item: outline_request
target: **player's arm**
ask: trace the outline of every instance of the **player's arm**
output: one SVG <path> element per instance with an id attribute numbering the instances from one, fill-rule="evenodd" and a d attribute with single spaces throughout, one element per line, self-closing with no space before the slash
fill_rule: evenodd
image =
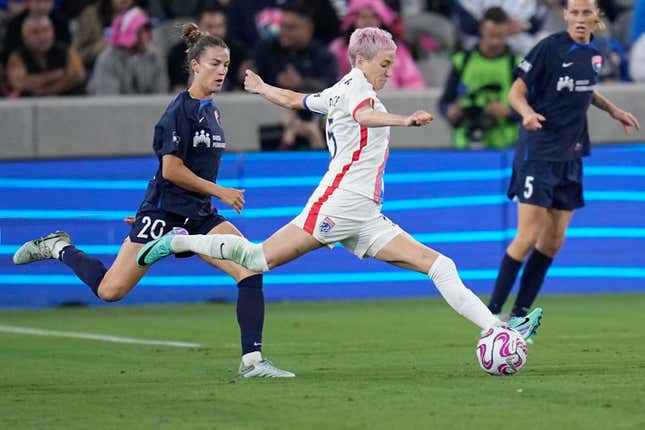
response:
<path id="1" fill-rule="evenodd" d="M 594 90 L 592 97 L 592 104 L 598 108 L 608 113 L 613 118 L 620 122 L 623 126 L 627 134 L 632 134 L 633 128 L 640 129 L 640 125 L 637 119 L 630 113 L 619 108 L 608 99 L 600 94 L 598 91 Z"/>
<path id="2" fill-rule="evenodd" d="M 228 205 L 234 208 L 236 212 L 240 213 L 245 203 L 244 194 L 244 190 L 223 187 L 215 183 L 211 182 L 196 175 L 189 169 L 185 165 L 182 159 L 174 155 L 166 154 L 162 158 L 162 174 L 163 178 L 186 190 L 207 196 L 214 196 Z"/>
<path id="3" fill-rule="evenodd" d="M 305 107 L 303 101 L 306 94 L 300 93 L 293 91 L 272 86 L 265 83 L 261 78 L 261 77 L 252 71 L 247 69 L 244 81 L 245 90 L 249 92 L 259 94 L 273 103 L 285 108 L 292 109 L 304 109 Z"/>
<path id="4" fill-rule="evenodd" d="M 529 131 L 534 131 L 542 128 L 541 122 L 547 121 L 543 115 L 535 112 L 528 102 L 526 95 L 529 89 L 523 79 L 517 78 L 514 82 L 509 93 L 509 102 L 511 106 L 522 118 L 522 123 L 525 129 Z"/>
<path id="5" fill-rule="evenodd" d="M 433 120 L 433 116 L 429 113 L 424 111 L 417 111 L 408 116 L 399 115 L 375 110 L 370 105 L 365 105 L 358 108 L 354 113 L 354 119 L 363 127 L 401 126 L 405 127 L 414 126 L 422 126 L 426 125 Z"/>

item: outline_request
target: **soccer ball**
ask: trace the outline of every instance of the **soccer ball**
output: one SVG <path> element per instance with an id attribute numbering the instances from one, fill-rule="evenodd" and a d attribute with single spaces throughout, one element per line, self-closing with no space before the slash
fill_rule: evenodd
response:
<path id="1" fill-rule="evenodd" d="M 528 354 L 528 349 L 526 343 L 520 333 L 513 329 L 507 326 L 494 327 L 482 332 L 477 345 L 476 354 L 479 363 L 483 370 L 492 375 L 511 375 L 516 373 L 523 367 L 526 362 Z"/>

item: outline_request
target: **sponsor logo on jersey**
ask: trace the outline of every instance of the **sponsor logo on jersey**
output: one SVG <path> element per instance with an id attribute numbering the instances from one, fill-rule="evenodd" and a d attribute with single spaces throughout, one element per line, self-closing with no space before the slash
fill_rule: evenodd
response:
<path id="1" fill-rule="evenodd" d="M 578 92 L 589 92 L 594 90 L 595 85 L 588 80 L 580 80 L 574 81 L 570 76 L 565 76 L 563 77 L 559 77 L 556 88 L 558 92 L 565 90 Z"/>
<path id="2" fill-rule="evenodd" d="M 322 221 L 319 227 L 319 231 L 322 233 L 327 233 L 336 225 L 330 217 L 325 217 Z"/>
<path id="3" fill-rule="evenodd" d="M 218 135 L 211 136 L 210 133 L 202 129 L 203 130 L 195 131 L 193 139 L 193 147 L 197 148 L 201 146 L 208 148 L 223 148 L 227 145 L 222 141 L 222 137 Z"/>
<path id="4" fill-rule="evenodd" d="M 567 88 L 570 92 L 574 91 L 574 80 L 568 76 L 563 76 L 565 77 L 559 77 L 557 84 L 557 91 L 561 91 Z"/>
<path id="5" fill-rule="evenodd" d="M 600 73 L 600 72 L 602 68 L 602 56 L 598 55 L 594 55 L 591 60 L 593 69 L 596 73 Z"/>
<path id="6" fill-rule="evenodd" d="M 209 148 L 210 148 L 211 144 L 210 133 L 205 132 L 205 130 L 201 130 L 199 131 L 195 131 L 195 134 L 193 138 L 193 147 L 205 146 Z"/>

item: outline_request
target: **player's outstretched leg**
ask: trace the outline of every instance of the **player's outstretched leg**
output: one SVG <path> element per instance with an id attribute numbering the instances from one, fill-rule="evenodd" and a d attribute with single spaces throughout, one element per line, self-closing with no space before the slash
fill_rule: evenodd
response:
<path id="1" fill-rule="evenodd" d="M 46 259 L 56 259 L 60 256 L 60 251 L 65 247 L 72 244 L 71 238 L 69 234 L 63 231 L 56 231 L 43 237 L 26 242 L 14 253 L 13 258 L 14 264 L 19 265 L 26 264 Z"/>
<path id="2" fill-rule="evenodd" d="M 243 358 L 240 364 L 238 373 L 238 377 L 243 378 L 261 377 L 274 378 L 291 378 L 297 376 L 293 373 L 279 368 L 274 365 L 270 361 L 265 359 L 253 364 L 246 365 Z"/>
<path id="3" fill-rule="evenodd" d="M 148 243 L 140 250 L 137 256 L 137 265 L 144 268 L 169 255 L 184 252 L 191 252 L 220 259 L 230 260 L 256 273 L 262 273 L 269 270 L 261 245 L 255 244 L 240 236 L 229 234 L 211 234 L 207 235 L 186 235 L 164 236 Z"/>
<path id="4" fill-rule="evenodd" d="M 543 308 L 537 307 L 530 312 L 525 316 L 521 317 L 517 316 L 509 318 L 508 325 L 519 332 L 525 340 L 529 341 L 537 334 L 537 330 L 541 323 L 543 315 Z"/>

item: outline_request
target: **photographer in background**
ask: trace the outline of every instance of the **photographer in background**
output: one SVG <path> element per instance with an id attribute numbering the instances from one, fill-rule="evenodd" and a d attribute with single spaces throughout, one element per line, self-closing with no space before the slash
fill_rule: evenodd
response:
<path id="1" fill-rule="evenodd" d="M 519 118 L 511 109 L 508 102 L 508 95 L 512 82 L 512 70 L 521 58 L 511 53 L 507 43 L 509 16 L 500 7 L 493 7 L 485 11 L 480 27 L 481 38 L 475 50 L 455 53 L 452 60 L 453 66 L 439 103 L 439 110 L 455 128 L 454 133 L 454 144 L 458 149 L 505 148 L 511 146 L 517 138 L 518 129 L 517 122 Z"/>

